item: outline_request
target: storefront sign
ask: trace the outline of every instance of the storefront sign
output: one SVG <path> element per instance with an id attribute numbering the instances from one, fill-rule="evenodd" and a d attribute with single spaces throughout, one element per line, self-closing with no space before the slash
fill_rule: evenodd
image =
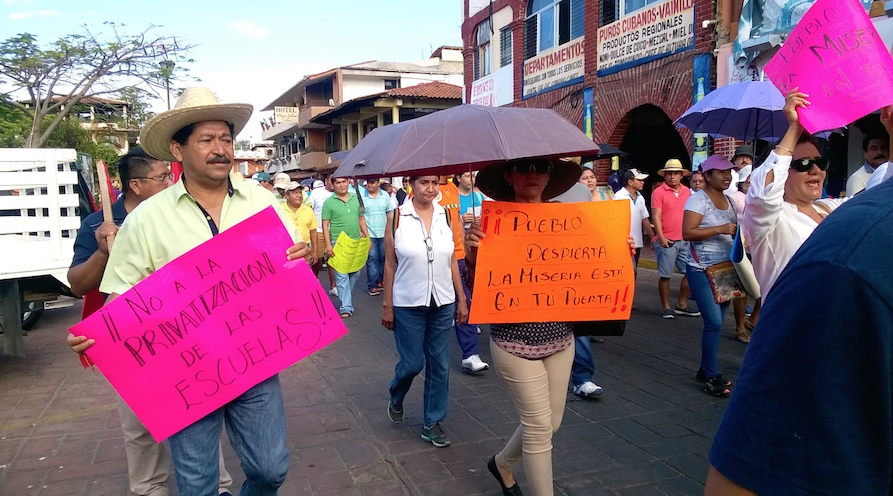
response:
<path id="1" fill-rule="evenodd" d="M 634 291 L 633 266 L 627 241 L 630 226 L 629 207 L 626 202 L 601 201 L 597 202 L 528 204 L 485 201 L 481 226 L 486 235 L 481 242 L 478 255 L 470 323 L 565 322 L 577 321 L 629 320 Z"/>
<path id="2" fill-rule="evenodd" d="M 523 81 L 522 98 L 526 99 L 539 94 L 583 81 L 584 73 L 584 37 L 579 37 L 565 44 L 541 53 L 534 57 L 525 61 L 523 68 Z"/>
<path id="3" fill-rule="evenodd" d="M 467 103 L 478 105 L 493 106 L 502 106 L 511 104 L 513 100 L 513 64 L 509 64 L 489 75 L 472 82 L 470 99 Z"/>
<path id="4" fill-rule="evenodd" d="M 598 29 L 598 48 L 597 75 L 601 77 L 683 51 L 694 48 L 694 27 L 695 13 L 693 0 L 667 0 L 661 3 L 655 4 Z"/>
<path id="5" fill-rule="evenodd" d="M 765 73 L 784 95 L 795 87 L 809 96 L 810 106 L 799 109 L 800 121 L 804 128 L 811 133 L 843 126 L 869 113 L 893 103 L 893 64 L 888 47 L 883 42 L 859 0 L 818 0 L 808 11 L 766 67 Z"/>

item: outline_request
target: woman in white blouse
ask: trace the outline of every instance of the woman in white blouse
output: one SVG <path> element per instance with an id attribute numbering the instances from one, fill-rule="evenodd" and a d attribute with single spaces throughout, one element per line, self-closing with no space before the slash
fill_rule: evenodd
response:
<path id="1" fill-rule="evenodd" d="M 760 286 L 763 302 L 767 298 L 776 280 L 799 248 L 827 215 L 842 204 L 842 199 L 819 200 L 829 164 L 827 158 L 822 157 L 816 142 L 799 123 L 798 108 L 808 107 L 807 96 L 796 88 L 786 96 L 786 103 L 783 109 L 789 124 L 787 132 L 767 158 L 750 176 L 751 183 L 745 198 L 745 215 L 742 225 L 752 258 L 755 275 Z"/>
<path id="2" fill-rule="evenodd" d="M 434 202 L 439 190 L 439 176 L 417 176 L 410 179 L 414 196 L 399 208 L 395 217 L 388 219 L 385 235 L 385 258 L 382 324 L 393 331 L 400 360 L 395 367 L 395 375 L 389 387 L 388 417 L 395 422 L 401 422 L 403 417 L 403 401 L 415 377 L 425 368 L 424 409 L 422 439 L 439 447 L 446 447 L 451 443 L 441 424 L 447 413 L 449 386 L 449 356 L 453 318 L 463 323 L 467 318 L 468 312 L 454 250 L 455 244 L 461 242 L 451 228 L 447 211 Z"/>

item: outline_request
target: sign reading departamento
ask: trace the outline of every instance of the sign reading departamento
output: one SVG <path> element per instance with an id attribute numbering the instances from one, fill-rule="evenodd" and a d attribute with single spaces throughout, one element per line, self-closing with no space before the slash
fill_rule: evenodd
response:
<path id="1" fill-rule="evenodd" d="M 636 11 L 619 20 L 598 29 L 597 64 L 597 75 L 601 77 L 683 51 L 694 48 L 694 23 L 695 17 L 694 0 L 667 0 Z"/>
<path id="2" fill-rule="evenodd" d="M 525 61 L 523 67 L 523 77 L 522 98 L 526 99 L 541 93 L 584 81 L 584 54 L 585 50 L 584 37 L 579 37 L 562 45 L 540 53 L 536 56 Z"/>
<path id="3" fill-rule="evenodd" d="M 633 267 L 628 243 L 630 224 L 629 203 L 620 201 L 530 204 L 499 202 L 485 202 L 480 226 L 486 235 L 481 242 L 476 262 L 474 295 L 470 323 L 564 322 L 616 320 L 629 320 L 634 291 Z"/>
<path id="4" fill-rule="evenodd" d="M 89 356 L 159 443 L 256 385 L 346 334 L 347 329 L 305 260 L 287 261 L 285 251 L 293 242 L 272 206 L 173 260 L 85 320 L 70 329 L 72 333 L 96 340 L 88 352 Z"/>

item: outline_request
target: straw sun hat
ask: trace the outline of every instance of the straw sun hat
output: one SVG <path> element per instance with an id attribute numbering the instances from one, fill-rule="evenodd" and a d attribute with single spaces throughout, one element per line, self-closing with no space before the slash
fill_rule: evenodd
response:
<path id="1" fill-rule="evenodd" d="M 691 172 L 683 167 L 681 161 L 675 158 L 672 158 L 666 161 L 664 168 L 657 171 L 658 175 L 663 176 L 667 172 L 682 172 L 683 176 L 689 176 Z"/>
<path id="2" fill-rule="evenodd" d="M 177 161 L 170 151 L 170 143 L 174 134 L 185 126 L 205 121 L 224 121 L 233 125 L 233 132 L 235 136 L 244 128 L 253 111 L 252 105 L 241 103 L 221 103 L 215 94 L 206 87 L 186 88 L 178 99 L 174 108 L 158 114 L 150 119 L 142 128 L 140 134 L 140 144 L 149 155 L 162 160 Z"/>

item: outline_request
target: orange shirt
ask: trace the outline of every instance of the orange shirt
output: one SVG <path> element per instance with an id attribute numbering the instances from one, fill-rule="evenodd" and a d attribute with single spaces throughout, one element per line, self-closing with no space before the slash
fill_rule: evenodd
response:
<path id="1" fill-rule="evenodd" d="M 447 181 L 446 185 L 440 185 L 439 189 L 440 193 L 440 199 L 439 204 L 445 208 L 450 218 L 451 227 L 453 231 L 455 248 L 454 249 L 455 255 L 457 260 L 465 259 L 466 255 L 462 238 L 464 227 L 460 217 L 460 200 L 458 188 L 454 183 Z"/>

